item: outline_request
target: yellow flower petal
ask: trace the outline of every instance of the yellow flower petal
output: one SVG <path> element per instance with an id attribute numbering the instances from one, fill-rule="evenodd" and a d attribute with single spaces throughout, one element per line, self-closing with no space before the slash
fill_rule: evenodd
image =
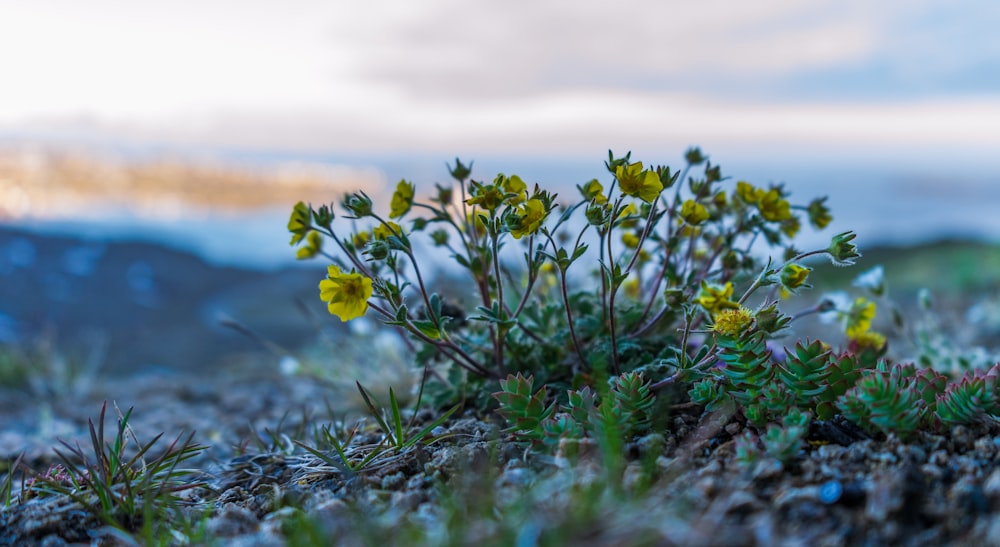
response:
<path id="1" fill-rule="evenodd" d="M 338 266 L 330 265 L 328 269 L 328 278 L 320 281 L 319 286 L 321 300 L 328 302 L 328 312 L 337 316 L 344 322 L 364 315 L 368 307 L 368 299 L 373 295 L 373 284 L 371 279 L 359 273 L 342 273 Z"/>
<path id="2" fill-rule="evenodd" d="M 401 180 L 397 185 L 396 189 L 391 199 L 389 218 L 399 218 L 406 214 L 410 209 L 412 205 L 414 196 L 414 185 L 406 180 Z"/>

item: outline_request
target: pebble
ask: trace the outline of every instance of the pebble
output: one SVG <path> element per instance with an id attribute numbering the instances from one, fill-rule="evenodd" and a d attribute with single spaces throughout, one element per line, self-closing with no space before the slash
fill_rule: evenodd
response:
<path id="1" fill-rule="evenodd" d="M 895 513 L 903 504 L 903 491 L 899 475 L 894 473 L 882 476 L 874 479 L 868 492 L 865 513 L 868 518 L 877 523 L 885 522 L 888 516 Z"/>
<path id="2" fill-rule="evenodd" d="M 865 461 L 869 457 L 870 447 L 868 442 L 856 442 L 846 448 L 846 459 L 853 463 L 860 463 Z"/>
<path id="3" fill-rule="evenodd" d="M 498 482 L 500 486 L 507 486 L 524 487 L 529 485 L 534 480 L 534 475 L 529 469 L 522 467 L 515 467 L 517 468 L 506 469 L 500 476 Z"/>
<path id="4" fill-rule="evenodd" d="M 383 476 L 380 482 L 380 487 L 385 490 L 398 490 L 406 483 L 406 477 L 401 471 L 384 477 Z"/>
<path id="5" fill-rule="evenodd" d="M 831 480 L 820 486 L 818 496 L 819 501 L 825 504 L 830 505 L 837 503 L 847 506 L 855 506 L 865 499 L 865 491 L 861 484 L 857 482 L 843 482 L 835 480 Z"/>
<path id="6" fill-rule="evenodd" d="M 930 463 L 942 467 L 947 466 L 949 460 L 949 456 L 947 451 L 943 450 L 936 450 L 929 456 L 928 461 Z"/>
<path id="7" fill-rule="evenodd" d="M 995 503 L 1000 503 L 1000 467 L 991 472 L 989 476 L 985 480 L 982 487 L 984 495 Z"/>
<path id="8" fill-rule="evenodd" d="M 944 470 L 939 466 L 932 463 L 925 463 L 920 468 L 924 476 L 931 480 L 940 480 L 944 475 Z"/>
<path id="9" fill-rule="evenodd" d="M 750 493 L 742 490 L 739 490 L 732 493 L 726 503 L 725 513 L 732 513 L 737 512 L 748 513 L 759 510 L 765 505 L 757 497 Z"/>
<path id="10" fill-rule="evenodd" d="M 824 503 L 829 505 L 839 501 L 843 493 L 843 487 L 839 481 L 832 480 L 825 483 L 820 487 L 819 494 L 819 500 Z"/>
<path id="11" fill-rule="evenodd" d="M 813 502 L 821 499 L 821 487 L 817 486 L 805 486 L 807 487 L 789 488 L 782 491 L 775 497 L 773 503 L 781 509 L 793 504 L 800 504 L 804 502 Z"/>
<path id="12" fill-rule="evenodd" d="M 259 521 L 256 516 L 249 510 L 241 506 L 233 504 L 227 504 L 223 508 L 220 514 L 210 519 L 207 524 L 207 530 L 210 534 L 221 537 L 231 537 L 253 533 L 259 529 Z"/>
<path id="13" fill-rule="evenodd" d="M 831 443 L 819 446 L 818 449 L 813 452 L 814 456 L 819 458 L 820 460 L 827 461 L 835 460 L 843 457 L 847 449 L 843 446 Z"/>
<path id="14" fill-rule="evenodd" d="M 751 474 L 753 479 L 758 480 L 774 478 L 780 475 L 784 471 L 784 467 L 781 462 L 773 458 L 762 458 L 755 466 Z"/>

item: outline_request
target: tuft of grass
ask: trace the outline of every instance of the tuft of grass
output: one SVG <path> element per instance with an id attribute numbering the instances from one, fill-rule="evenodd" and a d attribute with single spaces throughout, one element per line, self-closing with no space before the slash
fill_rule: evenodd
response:
<path id="1" fill-rule="evenodd" d="M 375 460 L 390 450 L 397 454 L 402 453 L 420 443 L 429 443 L 439 438 L 431 436 L 432 431 L 444 423 L 461 408 L 460 403 L 444 412 L 429 424 L 414 432 L 414 425 L 417 413 L 414 411 L 410 420 L 404 425 L 401 407 L 393 389 L 389 389 L 390 405 L 388 411 L 379 405 L 372 395 L 359 382 L 355 383 L 368 409 L 371 416 L 382 431 L 382 438 L 376 445 L 354 450 L 349 449 L 357 431 L 357 425 L 343 440 L 334 434 L 330 426 L 324 427 L 320 432 L 318 441 L 323 441 L 333 449 L 339 460 L 316 448 L 297 440 L 293 442 L 328 465 L 350 474 L 354 474 L 374 464 Z M 358 459 L 358 452 L 365 454 Z"/>
<path id="2" fill-rule="evenodd" d="M 108 340 L 107 335 L 92 331 L 66 349 L 67 344 L 61 344 L 54 333 L 49 331 L 28 342 L 12 344 L 0 344 L 0 386 L 39 396 L 58 396 L 86 392 L 98 376 L 105 361 Z"/>
<path id="3" fill-rule="evenodd" d="M 74 445 L 61 440 L 64 450 L 54 449 L 62 464 L 43 474 L 33 474 L 26 485 L 26 495 L 35 496 L 61 495 L 69 498 L 104 523 L 119 530 L 130 531 L 149 524 L 154 520 L 167 520 L 168 515 L 181 501 L 178 494 L 183 491 L 201 487 L 203 483 L 185 480 L 198 471 L 181 467 L 182 463 L 198 455 L 206 447 L 193 443 L 193 432 L 185 436 L 179 435 L 158 455 L 152 456 L 152 450 L 162 437 L 162 432 L 146 443 L 140 443 L 128 424 L 132 408 L 123 414 L 119 411 L 118 426 L 113 438 L 106 438 L 104 425 L 107 406 L 106 401 L 102 406 L 96 426 L 93 420 L 89 420 L 90 446 L 85 450 L 78 442 Z"/>

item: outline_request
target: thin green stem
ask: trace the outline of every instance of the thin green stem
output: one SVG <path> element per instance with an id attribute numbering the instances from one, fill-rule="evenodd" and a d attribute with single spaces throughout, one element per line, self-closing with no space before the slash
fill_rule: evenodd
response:
<path id="1" fill-rule="evenodd" d="M 583 353 L 582 348 L 575 327 L 568 291 L 568 282 L 565 268 L 557 265 L 560 275 L 560 290 L 563 301 L 563 305 L 566 315 L 567 323 L 574 349 L 582 366 L 587 366 L 587 361 Z M 553 249 L 553 255 L 558 254 L 558 247 L 550 233 L 546 231 L 545 234 Z"/>
<path id="2" fill-rule="evenodd" d="M 499 237 L 494 220 L 491 217 L 491 224 L 489 231 L 491 242 L 493 268 L 497 291 L 498 310 L 501 316 L 506 315 L 506 305 L 503 290 L 504 283 L 501 274 L 499 262 Z M 507 330 L 506 326 L 502 325 L 496 329 L 494 337 L 494 356 L 496 369 L 501 372 L 501 376 L 506 367 L 503 362 L 504 354 L 504 344 Z"/>
<path id="3" fill-rule="evenodd" d="M 612 243 L 609 229 L 609 237 L 606 238 L 607 254 L 608 260 L 607 273 L 610 278 L 607 283 L 609 282 L 610 286 L 605 292 L 606 297 L 605 301 L 607 306 L 607 316 L 611 347 L 611 353 L 612 369 L 616 375 L 620 374 L 620 366 L 618 358 L 618 347 L 616 317 L 614 305 L 619 284 L 616 278 L 615 271 L 615 261 L 612 248 Z M 617 215 L 620 207 L 624 199 L 624 194 L 616 200 L 615 206 L 611 209 L 613 217 Z M 614 225 L 615 217 L 612 220 L 612 226 Z"/>

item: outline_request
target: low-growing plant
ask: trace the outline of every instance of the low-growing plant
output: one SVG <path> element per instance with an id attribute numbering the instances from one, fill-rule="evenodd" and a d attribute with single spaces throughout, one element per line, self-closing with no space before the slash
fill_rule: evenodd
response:
<path id="1" fill-rule="evenodd" d="M 334 432 L 332 424 L 322 428 L 317 436 L 315 448 L 297 440 L 292 442 L 329 465 L 351 473 L 356 473 L 372 465 L 390 451 L 396 455 L 420 443 L 429 443 L 439 439 L 431 434 L 438 427 L 449 419 L 462 406 L 457 404 L 441 414 L 427 425 L 415 431 L 416 410 L 405 425 L 401 408 L 393 390 L 389 389 L 390 405 L 388 409 L 380 406 L 371 394 L 358 382 L 357 388 L 366 404 L 370 415 L 382 431 L 382 437 L 375 446 L 361 447 L 356 450 L 351 450 L 351 442 L 357 432 L 357 427 L 345 435 L 339 435 Z M 333 449 L 339 459 L 334 459 L 320 447 L 326 445 Z M 418 408 L 422 393 L 418 398 L 417 404 Z"/>
<path id="2" fill-rule="evenodd" d="M 498 413 L 511 424 L 509 431 L 516 433 L 522 438 L 554 447 L 565 439 L 579 439 L 589 434 L 601 437 L 604 430 L 612 430 L 624 438 L 649 429 L 651 423 L 654 398 L 649 388 L 650 384 L 640 373 L 628 372 L 614 378 L 602 394 L 598 394 L 588 386 L 567 392 L 565 402 L 558 405 L 548 402 L 547 390 L 544 386 L 533 392 L 533 378 L 520 375 L 511 375 L 500 381 L 501 390 L 492 394 L 499 403 Z"/>
<path id="3" fill-rule="evenodd" d="M 89 331 L 73 343 L 61 342 L 54 331 L 47 330 L 34 338 L 16 343 L 0 343 L 0 387 L 9 388 L 40 396 L 59 396 L 84 392 L 94 383 L 105 360 L 108 341 L 107 336 L 95 331 Z"/>
<path id="4" fill-rule="evenodd" d="M 340 203 L 350 223 L 348 236 L 332 205 L 295 204 L 288 227 L 300 258 L 324 257 L 331 263 L 318 288 L 329 312 L 346 322 L 371 311 L 419 347 L 416 356 L 436 405 L 468 399 L 482 409 L 495 402 L 513 432 L 538 445 L 557 446 L 563 439 L 597 435 L 609 427 L 630 436 L 649 428 L 655 395 L 674 385 L 686 389 L 692 401 L 711 410 L 732 408 L 759 432 L 762 452 L 784 461 L 797 455 L 813 419 L 826 420 L 840 413 L 868 431 L 909 435 L 918 429 L 979 420 L 997 411 L 996 373 L 977 373 L 952 379 L 888 361 L 886 336 L 872 327 L 880 303 L 890 310 L 895 325 L 902 325 L 901 312 L 888 301 L 881 269 L 865 272 L 856 284 L 870 294 L 853 298 L 822 298 L 815 306 L 791 316 L 782 311 L 783 299 L 810 287 L 808 259 L 825 255 L 836 266 L 852 265 L 860 257 L 852 231 L 837 233 L 827 247 L 799 252 L 792 243 L 805 220 L 819 230 L 833 220 L 823 197 L 795 206 L 783 184 L 763 186 L 728 178 L 696 148 L 691 148 L 680 171 L 667 166 L 649 167 L 609 152 L 605 166 L 612 177 L 607 185 L 596 179 L 577 186 L 579 197 L 567 200 L 536 183 L 532 188 L 517 175 L 498 174 L 489 182 L 471 178 L 471 167 L 458 160 L 449 169 L 453 184 L 436 184 L 429 196 L 419 200 L 415 183 L 399 181 L 386 213 L 364 191 L 346 195 Z M 800 341 L 778 353 L 775 342 L 796 319 L 818 312 L 837 319 L 846 342 L 841 350 L 821 341 Z M 448 278 L 463 274 L 469 282 L 452 281 L 447 296 L 432 291 L 428 263 L 438 263 L 443 254 L 455 260 Z M 758 242 L 779 250 L 780 259 L 762 257 Z M 748 459 L 757 434 L 740 441 Z M 324 242 L 331 241 L 337 252 L 328 252 Z"/>
<path id="5" fill-rule="evenodd" d="M 824 198 L 793 207 L 782 184 L 760 187 L 744 181 L 732 183 L 697 149 L 690 149 L 683 171 L 661 166 L 650 168 L 609 152 L 605 166 L 613 177 L 607 188 L 596 179 L 578 186 L 579 198 L 567 201 L 537 184 L 531 189 L 519 176 L 499 174 L 490 183 L 471 179 L 471 167 L 458 160 L 448 169 L 455 183 L 436 186 L 428 199 L 418 200 L 415 185 L 403 179 L 397 186 L 386 214 L 363 192 L 346 195 L 341 203 L 353 232 L 344 237 L 332 204 L 315 207 L 299 202 L 287 224 L 300 258 L 325 257 L 331 264 L 319 290 L 329 312 L 345 322 L 372 311 L 426 349 L 418 354 L 419 365 L 435 366 L 435 356 L 443 356 L 457 368 L 435 374 L 451 395 L 468 392 L 484 405 L 490 387 L 476 387 L 518 373 L 530 374 L 546 385 L 571 387 L 590 384 L 592 376 L 613 376 L 661 362 L 667 373 L 702 369 L 707 362 L 691 363 L 687 352 L 698 333 L 722 311 L 740 308 L 756 290 L 783 282 L 784 291 L 805 287 L 809 269 L 800 262 L 815 254 L 827 254 L 837 263 L 849 264 L 857 257 L 851 232 L 837 235 L 828 249 L 798 254 L 789 243 L 801 228 L 801 211 L 815 228 L 824 228 L 831 220 Z M 430 289 L 427 263 L 438 262 L 444 252 L 469 279 L 467 286 L 455 286 L 448 299 Z M 760 240 L 784 248 L 788 260 L 776 268 L 764 264 L 751 249 Z M 748 285 L 742 299 L 733 299 L 734 283 Z M 338 252 L 328 253 L 324 241 L 332 241 Z M 705 167 L 702 176 L 689 176 L 697 166 Z M 455 307 L 455 303 L 471 302 L 469 311 Z M 772 317 L 776 331 L 782 317 Z M 396 223 L 410 218 L 409 227 Z"/>
<path id="6" fill-rule="evenodd" d="M 60 495 L 68 497 L 105 524 L 126 531 L 134 530 L 143 524 L 144 518 L 152 517 L 163 522 L 165 513 L 174 510 L 180 500 L 178 494 L 182 491 L 200 487 L 202 482 L 185 480 L 197 471 L 181 467 L 182 463 L 198 455 L 205 448 L 193 442 L 193 433 L 175 438 L 160 454 L 153 456 L 150 452 L 162 437 L 162 433 L 145 443 L 140 443 L 128 424 L 132 412 L 119 413 L 118 427 L 114 438 L 107 442 L 105 435 L 105 418 L 107 403 L 102 405 L 97 425 L 90 419 L 89 428 L 91 440 L 90 450 L 62 441 L 65 451 L 55 449 L 61 463 L 42 473 L 34 473 L 26 482 L 22 497 L 26 499 L 39 496 Z"/>

